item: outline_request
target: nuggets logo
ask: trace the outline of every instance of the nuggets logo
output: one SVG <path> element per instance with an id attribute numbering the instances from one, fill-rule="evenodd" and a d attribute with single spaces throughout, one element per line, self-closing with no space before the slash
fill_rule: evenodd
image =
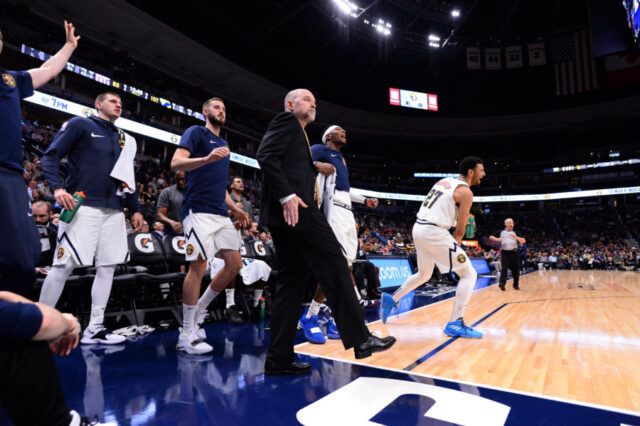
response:
<path id="1" fill-rule="evenodd" d="M 119 145 L 121 149 L 124 147 L 125 143 L 125 136 L 124 132 L 120 131 L 119 132 Z"/>
<path id="2" fill-rule="evenodd" d="M 64 255 L 65 251 L 63 247 L 60 247 L 58 250 L 57 255 L 57 259 L 61 259 Z"/>
<path id="3" fill-rule="evenodd" d="M 188 244 L 186 248 L 186 253 L 189 257 L 190 256 L 193 254 L 194 250 L 194 246 L 192 244 Z"/>
<path id="4" fill-rule="evenodd" d="M 465 263 L 466 261 L 466 256 L 463 254 L 459 254 L 457 257 L 457 261 L 460 263 Z"/>
<path id="5" fill-rule="evenodd" d="M 86 107 L 82 109 L 82 115 L 85 117 L 89 117 L 95 114 L 93 109 L 91 108 Z"/>
<path id="6" fill-rule="evenodd" d="M 1 75 L 5 84 L 11 87 L 16 87 L 16 82 L 14 78 L 9 74 L 6 73 Z"/>

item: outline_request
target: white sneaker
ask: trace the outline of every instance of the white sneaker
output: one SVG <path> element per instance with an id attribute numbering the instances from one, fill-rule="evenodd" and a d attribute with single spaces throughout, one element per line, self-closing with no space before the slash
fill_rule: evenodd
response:
<path id="1" fill-rule="evenodd" d="M 98 325 L 90 326 L 85 329 L 82 336 L 81 343 L 86 344 L 117 344 L 122 343 L 126 341 L 125 337 L 113 333 L 107 329 L 101 324 Z"/>
<path id="2" fill-rule="evenodd" d="M 180 333 L 177 344 L 176 349 L 190 354 L 203 354 L 208 353 L 213 351 L 213 347 L 198 338 L 195 331 L 190 334 Z"/>
<path id="3" fill-rule="evenodd" d="M 117 424 L 112 422 L 106 423 L 100 423 L 97 421 L 92 421 L 85 417 L 81 417 L 75 410 L 71 410 L 70 413 L 72 419 L 68 426 L 117 426 Z"/>
<path id="4" fill-rule="evenodd" d="M 206 336 L 206 332 L 202 326 L 202 324 L 196 324 L 196 328 L 197 327 L 195 331 L 196 337 L 201 340 L 206 340 L 207 334 Z M 182 335 L 182 327 L 177 328 Z"/>

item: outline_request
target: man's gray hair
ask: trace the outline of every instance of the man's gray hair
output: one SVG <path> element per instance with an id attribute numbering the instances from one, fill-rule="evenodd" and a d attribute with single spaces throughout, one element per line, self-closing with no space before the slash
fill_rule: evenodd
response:
<path id="1" fill-rule="evenodd" d="M 285 112 L 287 109 L 287 104 L 289 101 L 293 101 L 300 96 L 302 92 L 306 90 L 307 89 L 299 88 L 289 91 L 286 95 L 284 100 L 284 104 Z"/>

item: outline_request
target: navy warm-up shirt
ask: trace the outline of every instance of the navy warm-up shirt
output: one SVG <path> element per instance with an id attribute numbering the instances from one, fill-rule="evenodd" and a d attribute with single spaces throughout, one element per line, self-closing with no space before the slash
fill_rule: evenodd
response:
<path id="1" fill-rule="evenodd" d="M 311 147 L 313 161 L 323 162 L 332 164 L 336 170 L 336 190 L 349 192 L 350 188 L 348 170 L 343 156 L 341 152 L 330 148 L 325 145 L 317 144 Z"/>
<path id="2" fill-rule="evenodd" d="M 220 160 L 203 166 L 199 168 L 185 173 L 186 180 L 182 205 L 181 214 L 183 219 L 188 215 L 190 210 L 196 213 L 207 213 L 220 215 L 228 217 L 228 210 L 225 203 L 226 189 L 230 160 L 229 156 Z M 228 143 L 222 138 L 217 136 L 204 126 L 192 126 L 185 131 L 179 143 L 179 147 L 187 149 L 191 154 L 190 158 L 198 158 L 205 157 L 214 149 L 224 146 L 228 147 Z"/>
<path id="3" fill-rule="evenodd" d="M 0 70 L 2 80 L 0 83 L 0 167 L 8 168 L 23 174 L 21 134 L 21 111 L 20 100 L 33 94 L 33 86 L 30 74 L 27 72 Z"/>
<path id="4" fill-rule="evenodd" d="M 38 332 L 42 324 L 42 313 L 36 305 L 28 303 L 16 303 L 0 300 L 0 343 L 15 341 L 31 340 Z"/>

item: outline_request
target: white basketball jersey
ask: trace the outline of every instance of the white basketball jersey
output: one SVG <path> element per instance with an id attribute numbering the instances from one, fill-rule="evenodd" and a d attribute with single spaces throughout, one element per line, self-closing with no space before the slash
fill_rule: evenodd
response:
<path id="1" fill-rule="evenodd" d="M 469 186 L 464 180 L 457 178 L 444 178 L 437 182 L 431 189 L 417 214 L 418 220 L 425 221 L 439 226 L 443 228 L 448 229 L 456 226 L 457 222 L 458 207 L 453 198 L 453 194 L 456 188 L 461 185 Z"/>

